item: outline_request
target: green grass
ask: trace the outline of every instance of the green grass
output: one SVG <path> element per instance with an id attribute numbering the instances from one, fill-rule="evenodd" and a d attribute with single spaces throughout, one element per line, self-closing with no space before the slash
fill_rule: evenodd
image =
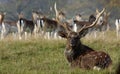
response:
<path id="1" fill-rule="evenodd" d="M 28 40 L 24 40 L 18 41 L 20 40 L 14 40 L 8 39 L 0 41 L 0 74 L 107 74 L 111 71 L 107 70 L 103 70 L 99 71 L 93 70 L 85 70 L 74 68 L 76 69 L 71 68 L 64 55 L 65 43 L 66 43 L 64 39 L 60 40 L 45 40 L 40 38 L 34 39 L 35 38 Z M 100 35 L 98 38 L 95 38 L 91 36 L 86 37 L 82 39 L 83 44 L 85 44 L 92 48 L 96 50 L 101 50 L 107 52 L 111 57 L 113 61 L 112 70 L 111 69 L 112 74 L 114 74 L 115 71 L 117 67 L 119 59 L 120 53 L 120 39 L 116 39 L 116 38 L 113 32 L 108 32 L 103 39 Z"/>

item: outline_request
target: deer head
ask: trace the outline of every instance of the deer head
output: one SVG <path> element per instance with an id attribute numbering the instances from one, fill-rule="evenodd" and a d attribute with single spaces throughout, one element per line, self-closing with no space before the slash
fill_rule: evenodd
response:
<path id="1" fill-rule="evenodd" d="M 89 16 L 89 22 L 91 23 L 95 21 L 96 18 L 93 14 Z"/>
<path id="2" fill-rule="evenodd" d="M 32 11 L 32 18 L 35 20 L 39 18 L 43 18 L 44 16 L 42 11 Z"/>
<path id="3" fill-rule="evenodd" d="M 24 13 L 22 12 L 18 13 L 17 14 L 19 19 L 24 18 Z"/>
<path id="4" fill-rule="evenodd" d="M 75 20 L 80 21 L 82 21 L 82 15 L 80 14 L 76 14 L 75 16 Z"/>

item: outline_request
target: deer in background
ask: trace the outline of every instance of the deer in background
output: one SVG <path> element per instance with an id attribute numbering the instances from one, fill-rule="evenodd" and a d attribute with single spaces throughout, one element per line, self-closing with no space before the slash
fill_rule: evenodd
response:
<path id="1" fill-rule="evenodd" d="M 57 23 L 58 22 L 54 20 L 46 17 L 46 16 L 43 15 L 43 13 L 35 11 L 33 11 L 32 14 L 34 23 L 36 24 L 37 29 L 37 33 L 39 33 L 46 38 L 51 39 L 49 38 L 54 38 L 54 35 L 57 30 L 57 25 L 58 27 Z"/>
<path id="2" fill-rule="evenodd" d="M 85 25 L 80 29 L 76 32 L 72 31 L 66 24 L 59 24 L 62 25 L 65 29 L 67 31 L 63 32 L 65 31 L 59 31 L 59 35 L 62 37 L 67 39 L 67 43 L 65 53 L 65 55 L 67 59 L 71 66 L 72 67 L 78 67 L 84 69 L 96 69 L 98 70 L 108 68 L 112 63 L 112 61 L 109 55 L 106 53 L 102 51 L 96 51 L 89 47 L 81 43 L 80 39 L 86 35 L 86 32 L 85 31 L 92 27 L 96 25 L 99 18 L 103 13 L 105 9 L 103 9 L 98 15 L 95 21 L 90 25 Z"/>
<path id="3" fill-rule="evenodd" d="M 44 22 L 42 23 L 43 27 L 42 25 L 43 28 L 43 30 L 47 35 L 49 40 L 50 36 L 52 38 L 56 38 L 56 34 L 58 30 L 58 26 L 59 26 L 57 21 L 55 20 L 54 20 L 47 18 L 44 17 L 44 18 L 39 19 Z"/>
<path id="4" fill-rule="evenodd" d="M 19 35 L 19 39 L 22 39 L 22 36 L 25 32 L 25 40 L 27 37 L 27 30 L 29 30 L 31 34 L 33 34 L 35 25 L 34 24 L 32 20 L 29 20 L 25 19 L 23 13 L 19 13 L 21 14 L 18 14 L 19 19 L 17 23 L 18 31 Z"/>
<path id="5" fill-rule="evenodd" d="M 4 18 L 6 14 L 5 12 L 0 14 L 0 18 L 1 30 L 1 39 L 2 39 L 8 35 L 10 33 L 16 34 L 18 30 L 17 29 L 16 21 L 6 21 Z M 15 34 L 14 36 L 16 37 Z"/>
<path id="6" fill-rule="evenodd" d="M 109 26 L 108 20 L 109 20 L 109 15 L 111 14 L 105 11 L 102 16 L 101 15 L 97 23 L 96 26 L 93 27 L 90 31 L 93 31 L 94 36 L 96 38 L 97 37 L 97 32 L 102 32 L 102 35 L 104 37 L 104 33 L 105 33 L 105 31 L 108 31 L 110 27 Z M 89 17 L 89 22 L 91 22 L 91 20 L 94 21 L 96 18 L 98 13 L 99 14 L 99 12 L 98 9 L 96 9 L 96 16 L 95 15 L 92 15 L 93 18 L 93 20 L 92 19 L 91 17 Z M 90 19 L 91 19 L 91 20 Z"/>
<path id="7" fill-rule="evenodd" d="M 109 26 L 108 19 L 109 21 L 110 12 L 104 12 L 104 13 L 100 18 L 98 21 L 97 26 L 96 24 L 96 29 L 98 29 L 100 31 L 108 31 L 109 30 Z M 97 8 L 96 13 L 96 17 L 99 12 Z"/>
<path id="8" fill-rule="evenodd" d="M 104 31 L 108 31 L 109 29 L 109 25 L 108 20 L 110 13 L 104 12 L 102 16 L 100 16 L 100 18 L 98 20 L 97 24 L 93 27 L 88 30 L 88 32 L 93 32 L 95 39 L 97 36 L 97 32 L 102 32 L 102 33 L 104 37 Z M 89 16 L 89 21 L 80 21 L 74 20 L 74 23 L 77 24 L 78 28 L 77 26 L 78 29 L 84 26 L 85 25 L 89 25 L 93 22 L 94 22 L 97 16 L 100 12 L 99 12 L 97 8 L 96 12 L 96 16 L 93 14 Z"/>
<path id="9" fill-rule="evenodd" d="M 55 7 L 55 10 L 58 15 L 56 15 L 56 17 L 58 20 L 54 19 L 47 18 L 47 17 L 42 14 L 36 13 L 38 12 L 34 12 L 32 13 L 33 15 L 33 19 L 38 21 L 37 22 L 37 23 L 43 33 L 43 36 L 46 38 L 50 39 L 51 38 L 55 38 L 55 39 L 59 37 L 57 37 L 57 33 L 59 30 L 63 30 L 62 26 L 58 25 L 58 21 L 59 19 L 59 22 L 63 22 L 64 17 L 64 13 L 61 11 L 62 12 L 57 12 L 56 8 L 56 4 L 54 7 Z"/>
<path id="10" fill-rule="evenodd" d="M 41 24 L 44 22 L 39 19 L 44 17 L 44 16 L 42 12 L 38 11 L 32 11 L 32 19 L 35 25 L 35 29 L 36 31 L 35 30 L 36 34 L 37 34 L 41 33 L 43 25 Z"/>
<path id="11" fill-rule="evenodd" d="M 78 26 L 77 25 L 74 21 L 83 21 L 81 14 L 76 14 L 76 15 L 73 21 L 74 24 L 71 25 L 73 25 L 73 29 L 76 33 L 77 31 Z"/>
<path id="12" fill-rule="evenodd" d="M 88 21 L 82 20 L 81 15 L 79 14 L 75 16 L 75 19 L 73 20 L 74 25 L 73 25 L 73 30 L 76 32 L 77 32 L 78 29 L 82 28 L 85 24 L 86 26 L 91 25 L 95 21 L 96 17 L 93 14 L 89 16 L 89 20 Z M 90 30 L 90 31 L 92 31 Z M 90 28 L 91 29 L 91 28 Z"/>
<path id="13" fill-rule="evenodd" d="M 38 27 L 40 32 L 42 32 L 42 36 L 44 36 L 44 37 L 49 39 L 52 38 L 57 38 L 56 34 L 57 36 L 56 32 L 57 34 L 59 27 L 58 22 L 54 19 L 47 18 L 47 17 L 42 14 L 36 13 L 38 12 L 34 12 L 32 13 L 33 15 L 33 19 L 36 20 L 37 24 L 37 28 Z"/>
<path id="14" fill-rule="evenodd" d="M 89 21 L 76 20 L 72 21 L 74 22 L 74 27 L 73 27 L 75 32 L 79 31 L 77 30 L 83 27 L 84 26 L 88 26 L 92 24 L 95 20 L 96 18 L 92 15 L 90 15 L 89 20 Z M 84 31 L 87 33 L 91 30 L 90 29 L 92 29 L 94 27 L 90 28 L 89 27 L 89 30 Z"/>

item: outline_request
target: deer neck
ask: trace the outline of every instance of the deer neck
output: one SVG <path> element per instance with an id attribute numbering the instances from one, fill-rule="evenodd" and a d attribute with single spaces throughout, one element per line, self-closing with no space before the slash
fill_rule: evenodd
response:
<path id="1" fill-rule="evenodd" d="M 82 45 L 80 41 L 79 41 L 77 45 L 73 47 L 72 47 L 68 44 L 66 47 L 65 54 L 68 61 L 68 62 L 72 62 L 73 61 L 81 55 L 82 55 L 82 54 L 81 50 L 82 51 L 81 47 L 82 49 Z"/>

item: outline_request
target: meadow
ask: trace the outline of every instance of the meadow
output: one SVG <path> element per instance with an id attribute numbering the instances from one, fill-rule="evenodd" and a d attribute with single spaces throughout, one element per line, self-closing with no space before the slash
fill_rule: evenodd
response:
<path id="1" fill-rule="evenodd" d="M 101 34 L 96 38 L 90 35 L 85 37 L 81 40 L 83 44 L 87 45 L 92 48 L 99 51 L 104 51 L 110 55 L 113 61 L 113 63 L 111 67 L 111 70 L 105 69 L 107 70 L 99 70 L 101 71 L 93 70 L 85 70 L 77 68 L 71 68 L 64 55 L 64 53 L 66 41 L 65 39 L 57 40 L 53 39 L 49 40 L 40 38 L 41 37 L 35 38 L 31 38 L 27 40 L 14 40 L 10 38 L 12 37 L 5 38 L 5 39 L 0 41 L 0 74 L 111 74 L 115 74 L 115 71 L 118 65 L 120 54 L 120 38 L 117 38 L 115 34 L 115 32 L 111 31 L 107 32 L 106 31 L 104 36 L 101 35 Z"/>

